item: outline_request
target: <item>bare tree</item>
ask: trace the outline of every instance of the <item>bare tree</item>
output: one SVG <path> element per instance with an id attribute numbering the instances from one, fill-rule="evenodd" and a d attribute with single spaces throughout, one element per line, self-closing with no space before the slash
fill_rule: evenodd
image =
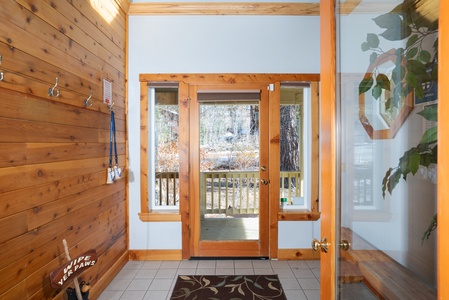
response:
<path id="1" fill-rule="evenodd" d="M 297 113 L 295 105 L 282 105 L 280 111 L 281 113 L 280 118 L 281 126 L 280 149 L 280 171 L 295 171 L 299 170 L 299 146 L 298 125 L 296 121 L 296 117 Z"/>

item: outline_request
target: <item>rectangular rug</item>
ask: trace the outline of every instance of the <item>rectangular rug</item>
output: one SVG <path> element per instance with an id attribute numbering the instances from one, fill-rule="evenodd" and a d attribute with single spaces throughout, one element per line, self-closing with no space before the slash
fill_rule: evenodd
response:
<path id="1" fill-rule="evenodd" d="M 178 277 L 171 296 L 170 300 L 227 300 L 231 299 L 236 300 L 244 300 L 248 299 L 255 300 L 287 300 L 283 288 L 277 275 L 187 275 L 180 275 Z"/>

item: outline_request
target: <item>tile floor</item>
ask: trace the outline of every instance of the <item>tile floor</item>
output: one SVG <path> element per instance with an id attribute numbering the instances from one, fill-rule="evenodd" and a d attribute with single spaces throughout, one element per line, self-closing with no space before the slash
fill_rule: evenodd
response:
<path id="1" fill-rule="evenodd" d="M 206 275 L 210 274 L 223 275 L 278 274 L 288 300 L 318 300 L 320 296 L 320 285 L 319 281 L 320 271 L 318 260 L 285 261 L 271 260 L 184 260 L 182 261 L 129 261 L 100 296 L 98 300 L 162 300 L 169 299 L 175 282 L 178 275 Z"/>

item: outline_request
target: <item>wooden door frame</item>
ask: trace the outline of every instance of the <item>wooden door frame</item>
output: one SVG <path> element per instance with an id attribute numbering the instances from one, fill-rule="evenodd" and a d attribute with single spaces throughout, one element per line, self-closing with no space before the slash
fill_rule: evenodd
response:
<path id="1" fill-rule="evenodd" d="M 438 62 L 439 66 L 438 70 L 439 82 L 446 84 L 438 84 L 438 93 L 441 99 L 438 104 L 438 177 L 438 182 L 447 182 L 446 178 L 449 178 L 449 139 L 446 137 L 449 136 L 449 122 L 443 122 L 449 113 L 449 102 L 443 98 L 449 94 L 449 85 L 446 83 L 449 82 L 449 60 L 446 49 L 449 49 L 449 18 L 447 14 L 449 10 L 449 1 L 440 1 L 439 4 L 439 52 Z M 437 263 L 438 267 L 437 274 L 437 279 L 438 299 L 445 299 L 449 298 L 449 266 L 449 258 L 447 254 L 449 250 L 449 188 L 447 184 L 438 184 L 437 189 L 438 223 L 437 234 Z"/>
<path id="2" fill-rule="evenodd" d="M 321 227 L 322 235 L 327 237 L 331 244 L 327 254 L 321 256 L 321 274 L 320 278 L 321 288 L 320 299 L 337 299 L 335 294 L 336 288 L 336 246 L 336 199 L 335 195 L 336 187 L 336 98 L 335 92 L 336 72 L 336 51 L 335 0 L 320 0 L 320 46 L 321 106 L 321 184 L 322 222 Z M 438 184 L 437 189 L 438 224 L 437 231 L 437 255 L 438 259 L 437 282 L 438 299 L 446 299 L 449 295 L 449 257 L 445 254 L 449 253 L 449 185 Z M 438 93 L 443 101 L 439 101 L 438 106 L 439 123 L 438 128 L 438 182 L 446 182 L 449 177 L 449 139 L 445 138 L 449 135 L 449 122 L 442 121 L 449 113 L 449 102 L 445 101 L 443 95 L 449 95 L 449 84 L 438 84 Z M 449 82 L 449 57 L 443 55 L 449 47 L 449 17 L 444 12 L 449 12 L 449 2 L 440 0 L 439 27 L 439 56 L 438 60 L 439 82 Z"/>
<path id="3" fill-rule="evenodd" d="M 190 141 L 190 163 L 191 169 L 190 176 L 190 190 L 195 197 L 191 197 L 190 206 L 190 217 L 192 221 L 190 245 L 191 254 L 196 257 L 261 257 L 268 256 L 269 250 L 268 244 L 269 240 L 269 185 L 260 185 L 259 190 L 260 194 L 265 196 L 259 196 L 259 240 L 238 240 L 234 241 L 224 240 L 217 241 L 207 240 L 201 240 L 200 232 L 201 230 L 200 217 L 200 183 L 199 140 L 199 104 L 196 97 L 199 90 L 260 90 L 260 106 L 259 108 L 260 116 L 269 115 L 269 102 L 267 85 L 263 83 L 218 83 L 210 82 L 206 84 L 190 84 L 190 126 L 191 130 Z M 263 134 L 269 130 L 268 122 L 259 122 L 260 142 L 260 148 L 259 157 L 260 165 L 268 165 L 269 158 L 268 143 L 268 134 Z M 266 174 L 269 175 L 269 167 Z M 265 179 L 270 179 L 267 175 Z"/>
<path id="4" fill-rule="evenodd" d="M 191 74 L 139 74 L 141 94 L 141 141 L 146 141 L 148 133 L 148 127 L 143 125 L 147 119 L 148 83 L 153 82 L 179 82 L 179 93 L 180 111 L 189 111 L 189 100 L 190 96 L 189 85 L 220 84 L 257 84 L 264 85 L 275 84 L 279 89 L 281 81 L 296 81 L 311 82 L 315 88 L 320 80 L 320 74 Z M 191 241 L 196 233 L 193 229 L 195 225 L 192 215 L 193 209 L 191 205 L 191 199 L 198 197 L 190 184 L 192 171 L 190 165 L 190 160 L 192 147 L 190 139 L 186 133 L 191 129 L 187 126 L 180 128 L 180 181 L 186 185 L 180 190 L 180 203 L 179 212 L 169 213 L 156 213 L 148 210 L 147 185 L 148 185 L 146 173 L 141 174 L 141 208 L 140 219 L 145 222 L 176 222 L 181 220 L 182 236 L 182 259 L 189 259 L 195 252 Z M 276 172 L 270 172 L 269 219 L 269 227 L 268 231 L 269 241 L 267 257 L 278 258 L 278 220 L 309 220 L 319 217 L 317 203 L 312 204 L 314 211 L 289 214 L 279 212 L 279 193 L 275 191 L 279 189 L 279 178 L 275 176 Z M 270 153 L 279 153 L 279 145 L 280 141 L 279 134 L 279 119 L 270 114 L 268 134 Z M 275 92 L 269 91 L 269 110 L 277 109 L 280 101 L 280 97 L 275 97 Z M 141 170 L 145 163 L 148 149 L 142 143 L 141 150 Z M 271 158 L 268 167 L 272 170 L 279 170 L 279 162 Z"/>
<path id="5" fill-rule="evenodd" d="M 326 237 L 330 243 L 328 253 L 324 254 L 322 253 L 320 257 L 320 281 L 321 287 L 320 294 L 320 298 L 332 300 L 337 298 L 334 292 L 336 289 L 336 251 L 338 251 L 335 246 L 336 234 L 336 121 L 336 50 L 335 0 L 320 0 L 320 73 L 321 77 L 320 134 L 320 159 L 321 172 L 320 176 L 321 220 L 321 237 Z"/>

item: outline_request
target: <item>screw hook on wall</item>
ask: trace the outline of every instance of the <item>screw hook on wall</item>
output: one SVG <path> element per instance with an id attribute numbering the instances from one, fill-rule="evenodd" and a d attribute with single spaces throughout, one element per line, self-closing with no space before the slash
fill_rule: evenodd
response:
<path id="1" fill-rule="evenodd" d="M 0 72 L 0 81 L 3 81 L 4 79 L 4 72 Z M 2 62 L 2 56 L 0 53 L 0 66 Z"/>
<path id="2" fill-rule="evenodd" d="M 84 100 L 84 107 L 91 106 L 93 105 L 93 100 L 91 100 L 93 92 L 91 88 L 90 90 L 90 94 L 88 98 Z"/>
<path id="3" fill-rule="evenodd" d="M 55 91 L 56 86 L 57 88 L 58 82 L 58 77 L 56 77 L 56 82 L 54 86 L 53 87 L 48 89 L 48 95 L 54 97 L 52 96 L 58 97 L 59 95 L 59 90 Z"/>

